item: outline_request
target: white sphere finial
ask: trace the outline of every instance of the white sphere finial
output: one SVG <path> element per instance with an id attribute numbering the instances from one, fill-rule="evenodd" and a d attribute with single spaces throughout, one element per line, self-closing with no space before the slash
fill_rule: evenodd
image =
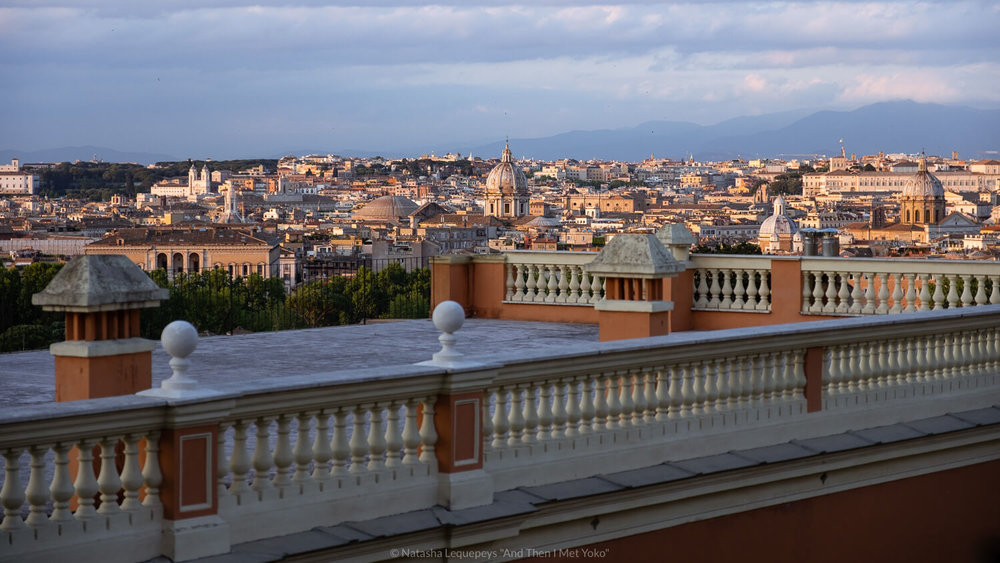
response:
<path id="1" fill-rule="evenodd" d="M 457 340 L 453 333 L 461 328 L 465 320 L 464 308 L 457 302 L 448 300 L 440 303 L 435 307 L 432 318 L 434 324 L 442 333 L 438 338 L 442 346 L 441 350 L 433 355 L 433 362 L 439 364 L 452 364 L 459 361 L 463 358 L 462 354 L 454 350 L 454 345 Z"/>
<path id="2" fill-rule="evenodd" d="M 196 388 L 197 382 L 186 374 L 190 363 L 187 358 L 197 347 L 198 336 L 197 331 L 191 323 L 181 320 L 177 320 L 168 324 L 161 333 L 161 344 L 166 352 L 171 356 L 170 365 L 173 370 L 172 376 L 160 384 L 163 389 L 190 390 Z"/>
<path id="3" fill-rule="evenodd" d="M 459 303 L 449 300 L 440 303 L 436 306 L 432 316 L 433 322 L 436 328 L 446 333 L 453 333 L 460 329 L 464 323 L 465 317 L 464 309 Z"/>

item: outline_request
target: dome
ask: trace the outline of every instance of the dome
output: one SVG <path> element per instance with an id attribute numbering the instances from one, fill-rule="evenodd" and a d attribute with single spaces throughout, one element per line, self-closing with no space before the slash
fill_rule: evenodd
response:
<path id="1" fill-rule="evenodd" d="M 918 172 L 905 182 L 902 192 L 902 197 L 910 197 L 925 198 L 930 197 L 939 198 L 944 198 L 944 189 L 942 184 L 938 178 L 928 172 L 925 158 L 920 158 Z"/>
<path id="2" fill-rule="evenodd" d="M 759 231 L 759 238 L 774 234 L 781 235 L 793 235 L 799 230 L 794 221 L 785 215 L 785 201 L 780 196 L 774 200 L 773 214 L 764 220 Z"/>
<path id="3" fill-rule="evenodd" d="M 418 205 L 408 198 L 401 196 L 392 196 L 386 195 L 373 200 L 354 212 L 354 217 L 364 219 L 397 219 L 401 217 L 406 217 L 418 209 Z"/>
<path id="4" fill-rule="evenodd" d="M 486 184 L 486 188 L 487 192 L 513 193 L 528 193 L 527 180 L 522 170 L 514 164 L 511 152 L 508 143 L 505 147 L 502 154 L 501 162 L 491 170 L 487 177 Z"/>

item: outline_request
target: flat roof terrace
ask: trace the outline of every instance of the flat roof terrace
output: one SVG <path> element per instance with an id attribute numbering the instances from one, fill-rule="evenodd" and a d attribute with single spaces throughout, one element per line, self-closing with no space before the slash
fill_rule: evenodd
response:
<path id="1" fill-rule="evenodd" d="M 442 347 L 437 339 L 440 334 L 429 318 L 321 328 L 200 338 L 197 349 L 190 355 L 191 366 L 188 373 L 205 386 L 305 375 L 314 373 L 418 363 L 427 360 Z M 467 319 L 457 334 L 457 349 L 471 360 L 498 361 L 509 355 L 521 357 L 527 352 L 545 353 L 560 350 L 569 345 L 598 341 L 597 325 L 482 319 Z M 0 407 L 55 402 L 54 358 L 47 349 L 0 355 Z M 169 357 L 159 344 L 153 354 L 153 388 L 160 388 L 160 382 L 170 376 Z"/>

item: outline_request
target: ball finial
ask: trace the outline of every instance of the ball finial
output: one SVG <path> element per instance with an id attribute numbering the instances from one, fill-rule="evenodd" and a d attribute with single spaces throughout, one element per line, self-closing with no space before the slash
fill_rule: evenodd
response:
<path id="1" fill-rule="evenodd" d="M 163 330 L 161 334 L 161 343 L 164 349 L 171 357 L 178 358 L 186 358 L 197 348 L 198 334 L 194 326 L 189 322 L 182 320 L 177 320 L 168 324 Z"/>
<path id="2" fill-rule="evenodd" d="M 440 303 L 435 307 L 432 317 L 433 322 L 436 328 L 442 332 L 450 334 L 455 332 L 461 328 L 465 320 L 465 315 L 463 307 L 457 302 L 448 300 Z"/>

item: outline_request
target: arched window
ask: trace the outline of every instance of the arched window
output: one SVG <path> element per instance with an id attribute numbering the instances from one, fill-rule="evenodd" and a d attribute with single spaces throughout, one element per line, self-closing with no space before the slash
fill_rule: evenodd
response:
<path id="1" fill-rule="evenodd" d="M 195 253 L 189 256 L 188 263 L 188 271 L 192 273 L 196 273 L 200 271 L 200 256 Z"/>
<path id="2" fill-rule="evenodd" d="M 168 259 L 166 253 L 158 253 L 156 260 L 156 269 L 162 269 L 166 270 L 168 267 Z"/>

